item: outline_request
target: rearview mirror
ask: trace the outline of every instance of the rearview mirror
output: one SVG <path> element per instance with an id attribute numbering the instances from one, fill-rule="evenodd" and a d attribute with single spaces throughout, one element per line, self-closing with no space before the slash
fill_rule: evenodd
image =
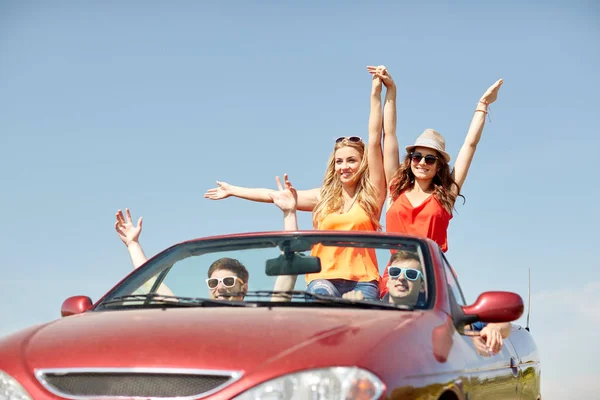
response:
<path id="1" fill-rule="evenodd" d="M 463 315 L 460 321 L 466 324 L 470 324 L 479 321 L 487 323 L 494 323 L 511 322 L 520 318 L 524 310 L 524 306 L 522 298 L 517 293 L 498 291 L 483 292 L 472 305 L 462 307 Z"/>
<path id="2" fill-rule="evenodd" d="M 61 309 L 61 316 L 65 317 L 85 312 L 92 308 L 92 301 L 89 297 L 85 296 L 73 296 L 66 299 L 63 303 Z"/>
<path id="3" fill-rule="evenodd" d="M 274 259 L 270 259 L 266 261 L 266 267 L 265 271 L 267 276 L 292 275 L 298 275 L 321 272 L 321 266 L 319 257 L 307 256 L 299 253 L 287 252 Z"/>

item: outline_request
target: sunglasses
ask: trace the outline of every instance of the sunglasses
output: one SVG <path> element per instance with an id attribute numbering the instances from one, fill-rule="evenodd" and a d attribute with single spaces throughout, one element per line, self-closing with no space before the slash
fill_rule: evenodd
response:
<path id="1" fill-rule="evenodd" d="M 388 273 L 391 278 L 399 278 L 403 271 L 406 279 L 410 281 L 414 281 L 423 276 L 420 270 L 409 268 L 403 268 L 394 266 L 390 266 L 388 269 Z"/>
<path id="2" fill-rule="evenodd" d="M 235 276 L 225 276 L 227 277 L 217 278 L 210 278 L 206 279 L 206 282 L 209 289 L 214 289 L 218 287 L 219 283 L 222 283 L 223 287 L 230 288 L 234 286 L 236 282 L 236 280 L 239 280 L 243 285 L 243 281 L 239 278 Z"/>
<path id="3" fill-rule="evenodd" d="M 349 137 L 340 137 L 335 140 L 335 143 L 339 143 L 345 140 L 346 140 L 353 143 L 357 143 L 362 142 L 362 138 L 361 138 L 357 136 L 351 136 Z"/>
<path id="4" fill-rule="evenodd" d="M 438 159 L 438 157 L 433 155 L 428 155 L 424 156 L 419 152 L 412 152 L 410 156 L 412 161 L 416 163 L 420 163 L 420 162 L 424 157 L 426 165 L 431 165 L 435 164 Z"/>

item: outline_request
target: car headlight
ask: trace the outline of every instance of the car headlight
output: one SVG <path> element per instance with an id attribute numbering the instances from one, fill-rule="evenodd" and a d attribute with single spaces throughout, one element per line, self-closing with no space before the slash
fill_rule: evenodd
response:
<path id="1" fill-rule="evenodd" d="M 371 372 L 355 367 L 335 367 L 331 368 L 317 369 L 298 372 L 282 376 L 258 385 L 238 396 L 233 400 L 291 400 L 302 399 L 325 400 L 374 400 L 380 397 L 384 389 L 383 383 Z"/>
<path id="2" fill-rule="evenodd" d="M 28 393 L 25 390 L 19 383 L 18 381 L 6 373 L 0 370 L 0 400 L 32 400 Z"/>

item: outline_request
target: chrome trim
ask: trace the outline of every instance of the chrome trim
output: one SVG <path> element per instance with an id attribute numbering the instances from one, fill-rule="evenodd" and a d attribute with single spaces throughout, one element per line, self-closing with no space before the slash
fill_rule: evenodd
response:
<path id="1" fill-rule="evenodd" d="M 191 400 L 202 399 L 217 392 L 234 383 L 242 377 L 243 371 L 210 370 L 200 369 L 170 368 L 139 368 L 135 367 L 131 368 L 107 368 L 59 368 L 35 369 L 34 374 L 43 387 L 51 393 L 66 399 L 77 400 L 83 399 L 92 400 L 138 399 L 149 400 Z M 232 378 L 223 384 L 209 391 L 190 396 L 180 397 L 135 397 L 129 396 L 125 397 L 121 396 L 80 396 L 76 397 L 56 390 L 44 377 L 45 374 L 67 375 L 71 373 L 125 373 L 144 374 L 148 373 L 157 374 L 178 374 L 197 375 L 201 376 L 206 375 L 226 376 Z"/>

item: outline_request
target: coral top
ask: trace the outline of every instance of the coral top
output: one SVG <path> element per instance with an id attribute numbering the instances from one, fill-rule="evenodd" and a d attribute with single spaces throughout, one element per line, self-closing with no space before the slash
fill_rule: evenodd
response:
<path id="1" fill-rule="evenodd" d="M 342 279 L 360 282 L 378 281 L 380 278 L 375 250 L 371 248 L 337 247 L 331 247 L 317 244 L 312 248 L 311 255 L 319 257 L 321 262 L 321 273 L 306 274 L 307 284 L 316 279 Z M 375 227 L 365 210 L 356 202 L 347 213 L 341 214 L 329 214 L 319 223 L 317 229 L 322 230 L 365 231 L 376 231 Z"/>
<path id="2" fill-rule="evenodd" d="M 426 199 L 419 205 L 414 208 L 404 192 L 393 202 L 386 214 L 386 231 L 393 233 L 404 233 L 426 237 L 436 242 L 445 253 L 448 249 L 447 236 L 447 231 L 452 215 L 444 208 L 433 194 Z M 388 278 L 387 265 L 380 283 L 380 291 L 382 298 L 388 291 L 386 285 Z"/>

